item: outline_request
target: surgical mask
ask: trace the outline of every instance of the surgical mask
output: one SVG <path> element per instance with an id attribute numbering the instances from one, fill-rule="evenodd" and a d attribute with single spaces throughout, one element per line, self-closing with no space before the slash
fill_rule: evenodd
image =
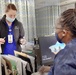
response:
<path id="1" fill-rule="evenodd" d="M 7 16 L 6 15 L 6 20 L 10 21 L 8 22 L 12 22 L 16 19 L 14 17 L 13 19 Z"/>
<path id="2" fill-rule="evenodd" d="M 59 37 L 57 33 L 55 33 L 56 38 L 59 43 L 63 43 L 61 39 Z"/>

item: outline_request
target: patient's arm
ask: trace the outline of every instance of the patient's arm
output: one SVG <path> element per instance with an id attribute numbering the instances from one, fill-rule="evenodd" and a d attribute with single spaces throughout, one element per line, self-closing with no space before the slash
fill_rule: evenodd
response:
<path id="1" fill-rule="evenodd" d="M 39 70 L 39 72 L 43 73 L 51 71 L 50 70 L 50 66 L 42 66 Z"/>

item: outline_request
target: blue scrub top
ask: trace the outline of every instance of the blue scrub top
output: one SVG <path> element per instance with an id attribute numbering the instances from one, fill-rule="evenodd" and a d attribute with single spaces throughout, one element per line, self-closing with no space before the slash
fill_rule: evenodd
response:
<path id="1" fill-rule="evenodd" d="M 8 27 L 9 28 L 8 35 L 10 34 L 13 36 L 13 42 L 12 43 L 8 43 L 8 36 L 6 38 L 4 50 L 3 54 L 9 55 L 8 54 L 14 55 L 14 50 L 18 49 L 16 47 L 16 43 L 14 37 L 13 31 L 14 21 L 11 26 L 8 26 L 7 22 L 6 24 Z"/>
<path id="2" fill-rule="evenodd" d="M 48 75 L 52 75 L 52 74 L 51 70 L 48 74 Z"/>

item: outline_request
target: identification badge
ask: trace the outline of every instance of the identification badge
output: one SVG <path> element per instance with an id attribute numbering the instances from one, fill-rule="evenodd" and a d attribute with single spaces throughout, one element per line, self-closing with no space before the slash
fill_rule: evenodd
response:
<path id="1" fill-rule="evenodd" d="M 8 43 L 13 43 L 13 35 L 8 35 Z"/>

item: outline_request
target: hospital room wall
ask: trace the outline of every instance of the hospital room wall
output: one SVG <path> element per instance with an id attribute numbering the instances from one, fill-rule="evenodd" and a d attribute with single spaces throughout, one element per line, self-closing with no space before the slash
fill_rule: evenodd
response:
<path id="1" fill-rule="evenodd" d="M 48 6 L 37 9 L 36 10 L 36 24 L 37 36 L 39 37 L 47 35 L 51 35 L 54 31 L 56 19 L 58 18 L 59 6 L 55 5 L 51 6 Z"/>
<path id="2" fill-rule="evenodd" d="M 56 22 L 58 18 L 59 15 L 64 11 L 71 8 L 75 8 L 76 4 L 76 3 L 68 3 L 70 4 L 59 5 L 55 5 L 43 7 L 35 10 L 36 12 L 35 11 L 36 17 L 36 33 L 38 37 L 45 36 L 46 35 L 50 35 L 55 32 L 55 28 Z"/>
<path id="3" fill-rule="evenodd" d="M 76 3 L 75 5 L 75 3 L 69 3 L 71 4 L 60 5 L 60 13 L 61 13 L 66 10 L 69 9 L 75 8 Z"/>

